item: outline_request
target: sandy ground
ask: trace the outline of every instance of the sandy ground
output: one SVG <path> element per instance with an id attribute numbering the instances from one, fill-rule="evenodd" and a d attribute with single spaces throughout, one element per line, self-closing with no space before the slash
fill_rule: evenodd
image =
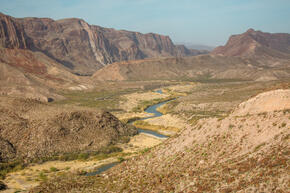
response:
<path id="1" fill-rule="evenodd" d="M 189 83 L 185 85 L 176 85 L 167 87 L 165 87 L 171 91 L 180 93 L 184 93 L 192 91 L 195 87 L 196 89 L 197 83 Z"/>
<path id="2" fill-rule="evenodd" d="M 158 117 L 146 120 L 146 122 L 147 122 L 152 125 L 160 125 L 166 127 L 174 127 L 180 129 L 182 129 L 188 125 L 181 119 L 174 115 L 168 114 L 167 114 L 160 117 Z"/>
<path id="3" fill-rule="evenodd" d="M 143 101 L 148 101 L 161 98 L 165 98 L 169 96 L 168 94 L 162 94 L 155 92 L 147 92 L 145 93 L 134 93 L 126 95 L 123 96 L 124 99 L 125 100 L 120 103 L 120 108 L 128 112 L 132 110 L 133 108 L 139 106 L 137 105 Z"/>
<path id="4" fill-rule="evenodd" d="M 144 112 L 138 113 L 139 112 L 134 113 L 136 112 L 121 113 L 116 113 L 112 112 L 114 116 L 115 116 L 119 119 L 122 120 L 131 118 L 136 117 L 143 118 L 148 117 L 154 115 L 149 113 Z"/>

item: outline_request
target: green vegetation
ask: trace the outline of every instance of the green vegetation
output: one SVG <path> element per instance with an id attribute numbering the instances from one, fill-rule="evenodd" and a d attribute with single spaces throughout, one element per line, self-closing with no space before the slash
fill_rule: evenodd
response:
<path id="1" fill-rule="evenodd" d="M 22 161 L 14 161 L 16 162 L 6 163 L 0 163 L 0 179 L 4 179 L 7 173 L 12 172 L 18 171 L 23 169 L 25 166 Z"/>
<path id="2" fill-rule="evenodd" d="M 262 143 L 258 145 L 254 148 L 254 151 L 258 151 L 261 147 L 265 145 L 267 143 L 263 142 L 265 143 Z"/>
<path id="3" fill-rule="evenodd" d="M 56 172 L 60 170 L 54 167 L 51 167 L 50 170 L 52 172 Z"/>
<path id="4" fill-rule="evenodd" d="M 163 102 L 172 100 L 176 97 L 174 96 L 169 96 L 171 97 L 161 98 L 155 99 L 148 101 L 143 101 L 136 107 L 131 110 L 134 112 L 141 112 L 146 111 L 144 110 L 150 106 Z"/>
<path id="5" fill-rule="evenodd" d="M 125 161 L 126 160 L 122 157 L 118 157 L 118 161 L 121 162 Z"/>
<path id="6" fill-rule="evenodd" d="M 99 159 L 110 157 L 112 156 L 111 154 L 115 153 L 122 152 L 122 148 L 120 148 L 116 146 L 109 146 L 107 147 L 102 148 L 98 151 L 91 152 L 79 153 L 67 153 L 60 156 L 57 156 L 55 160 L 67 161 L 76 160 L 86 160 L 90 158 L 94 158 Z"/>
<path id="7" fill-rule="evenodd" d="M 181 129 L 174 127 L 168 127 L 161 125 L 152 125 L 147 122 L 142 120 L 137 120 L 139 121 L 135 121 L 133 124 L 135 127 L 143 129 L 152 130 L 158 133 L 160 132 L 158 131 L 164 130 L 177 132 Z"/>
<path id="8" fill-rule="evenodd" d="M 77 105 L 80 106 L 90 107 L 102 109 L 113 110 L 118 110 L 117 106 L 122 99 L 121 96 L 122 95 L 134 92 L 136 92 L 136 89 L 123 89 L 125 90 L 103 91 L 87 91 L 89 92 L 81 91 L 73 91 L 61 93 L 66 99 L 59 101 L 52 102 L 58 105 L 61 104 Z"/>
<path id="9" fill-rule="evenodd" d="M 48 179 L 46 174 L 45 174 L 42 172 L 40 172 L 39 175 L 39 179 L 42 181 L 46 181 Z"/>

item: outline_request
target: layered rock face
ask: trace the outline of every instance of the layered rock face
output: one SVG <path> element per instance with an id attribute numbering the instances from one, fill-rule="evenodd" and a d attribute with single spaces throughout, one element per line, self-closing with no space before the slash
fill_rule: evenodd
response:
<path id="1" fill-rule="evenodd" d="M 70 19 L 54 20 L 46 18 L 27 18 L 17 19 L 0 13 L 0 46 L 6 48 L 14 48 L 29 49 L 33 51 L 40 51 L 68 68 L 75 73 L 82 74 L 91 74 L 109 63 L 120 61 L 157 57 L 180 56 L 195 55 L 200 54 L 200 52 L 179 46 L 175 46 L 169 37 L 152 33 L 146 34 L 121 30 L 116 30 L 87 24 L 84 20 L 73 18 Z"/>
<path id="2" fill-rule="evenodd" d="M 236 35 L 231 36 L 225 46 L 221 46 L 214 49 L 213 54 L 219 54 L 227 56 L 234 56 L 253 57 L 253 56 L 271 57 L 285 59 L 290 59 L 290 34 L 284 33 L 265 33 L 260 31 L 256 31 L 250 28 L 248 31 L 242 34 Z"/>

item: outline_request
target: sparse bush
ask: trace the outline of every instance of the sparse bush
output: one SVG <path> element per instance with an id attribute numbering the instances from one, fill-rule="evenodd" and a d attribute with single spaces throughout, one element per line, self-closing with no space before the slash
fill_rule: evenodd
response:
<path id="1" fill-rule="evenodd" d="M 89 154 L 87 153 L 82 153 L 78 155 L 78 159 L 81 160 L 87 160 L 89 158 Z"/>
<path id="2" fill-rule="evenodd" d="M 118 161 L 121 162 L 125 161 L 126 160 L 122 157 L 118 157 Z"/>
<path id="3" fill-rule="evenodd" d="M 7 189 L 7 187 L 1 180 L 0 183 L 0 191 Z"/>
<path id="4" fill-rule="evenodd" d="M 52 172 L 56 172 L 60 170 L 54 167 L 51 167 L 50 170 Z"/>
<path id="5" fill-rule="evenodd" d="M 16 162 L 4 163 L 0 163 L 0 179 L 4 179 L 7 173 L 11 172 L 18 171 L 24 168 L 24 165 L 22 161 L 14 161 Z"/>
<path id="6" fill-rule="evenodd" d="M 43 181 L 46 181 L 47 180 L 47 176 L 42 172 L 40 172 L 39 175 L 39 179 Z"/>
<path id="7" fill-rule="evenodd" d="M 235 125 L 231 124 L 229 125 L 229 129 L 231 129 L 235 127 L 233 126 Z"/>

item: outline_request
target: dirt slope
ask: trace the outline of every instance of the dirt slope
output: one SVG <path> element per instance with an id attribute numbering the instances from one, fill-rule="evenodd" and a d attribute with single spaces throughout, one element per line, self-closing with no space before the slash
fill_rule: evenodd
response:
<path id="1" fill-rule="evenodd" d="M 154 79 L 163 80 L 161 79 L 170 80 L 186 80 L 190 79 L 207 81 L 211 79 L 228 79 L 251 80 L 275 80 L 290 77 L 290 60 L 283 63 L 284 67 L 265 67 L 263 62 L 259 62 L 258 60 L 246 59 L 236 57 L 232 57 L 211 55 L 204 55 L 200 56 L 179 58 L 172 58 L 152 59 L 113 63 L 97 71 L 92 78 L 93 81 L 100 80 L 111 80 L 115 81 L 126 80 L 150 80 Z"/>
<path id="2" fill-rule="evenodd" d="M 80 192 L 84 191 L 89 192 L 225 192 L 287 192 L 289 185 L 289 126 L 290 111 L 286 109 L 278 111 L 271 111 L 261 114 L 255 114 L 238 117 L 232 114 L 223 119 L 212 118 L 202 119 L 193 127 L 189 127 L 185 129 L 177 136 L 168 140 L 162 145 L 155 148 L 141 156 L 125 162 L 108 171 L 104 175 L 88 178 L 87 177 L 71 176 L 66 178 L 58 179 L 45 183 L 30 192 Z M 273 103 L 278 105 L 280 101 L 276 100 Z M 283 91 L 288 96 L 289 98 L 289 91 Z M 262 94 L 256 97 L 262 97 L 266 94 Z M 247 103 L 251 103 L 251 98 Z"/>

